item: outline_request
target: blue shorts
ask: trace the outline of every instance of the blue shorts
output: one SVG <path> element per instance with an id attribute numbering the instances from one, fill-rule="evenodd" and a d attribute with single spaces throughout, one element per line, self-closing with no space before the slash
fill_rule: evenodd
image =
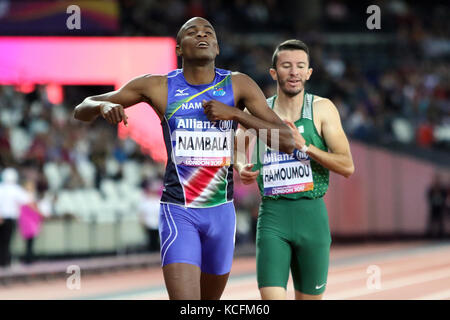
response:
<path id="1" fill-rule="evenodd" d="M 236 218 L 234 204 L 229 202 L 218 206 L 207 208 L 186 208 L 182 206 L 171 204 L 160 204 L 160 211 L 159 228 L 161 248 L 161 256 L 162 266 L 173 263 L 186 263 L 195 265 L 201 268 L 201 271 L 209 274 L 222 275 L 230 272 L 234 253 L 236 226 Z"/>

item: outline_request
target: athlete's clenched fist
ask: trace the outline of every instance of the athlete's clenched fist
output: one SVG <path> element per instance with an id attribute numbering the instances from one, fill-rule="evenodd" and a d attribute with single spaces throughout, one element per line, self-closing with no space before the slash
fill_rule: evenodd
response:
<path id="1" fill-rule="evenodd" d="M 302 136 L 293 122 L 284 120 L 286 121 L 283 121 L 289 126 L 292 132 L 294 139 L 296 148 L 300 150 L 306 143 L 306 142 L 303 136 Z"/>
<path id="2" fill-rule="evenodd" d="M 113 124 L 117 124 L 121 122 L 122 121 L 124 122 L 125 126 L 129 126 L 127 120 L 128 118 L 125 113 L 122 105 L 108 102 L 105 102 L 100 105 L 100 111 L 103 118 L 107 120 L 109 123 Z"/>
<path id="3" fill-rule="evenodd" d="M 210 101 L 203 100 L 202 102 L 204 110 L 204 112 L 209 120 L 211 121 L 226 120 L 234 120 L 235 118 L 235 114 L 236 110 L 235 108 L 225 104 L 216 100 L 208 100 Z"/>
<path id="4" fill-rule="evenodd" d="M 255 171 L 252 171 L 253 165 L 254 164 L 247 164 L 241 168 L 239 172 L 240 178 L 243 184 L 247 185 L 253 183 L 256 179 L 259 173 L 259 170 Z"/>

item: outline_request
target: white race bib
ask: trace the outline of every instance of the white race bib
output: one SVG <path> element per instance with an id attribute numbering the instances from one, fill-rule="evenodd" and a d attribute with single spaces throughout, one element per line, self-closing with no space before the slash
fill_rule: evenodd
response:
<path id="1" fill-rule="evenodd" d="M 302 192 L 312 190 L 314 187 L 312 171 L 309 159 L 300 161 L 290 156 L 288 160 L 272 163 L 268 163 L 263 166 L 262 172 L 262 176 L 264 188 L 264 195 L 275 195 Z"/>
<path id="2" fill-rule="evenodd" d="M 231 131 L 222 132 L 217 130 L 197 131 L 177 130 L 175 133 L 175 140 L 174 147 L 177 164 L 192 166 L 220 166 L 229 165 L 231 161 L 232 149 L 232 136 Z"/>

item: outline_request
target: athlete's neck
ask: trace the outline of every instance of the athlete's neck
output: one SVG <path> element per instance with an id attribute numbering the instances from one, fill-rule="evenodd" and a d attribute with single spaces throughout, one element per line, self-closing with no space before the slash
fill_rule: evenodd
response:
<path id="1" fill-rule="evenodd" d="M 278 88 L 277 93 L 277 97 L 275 101 L 274 110 L 280 118 L 284 120 L 288 120 L 294 122 L 299 119 L 301 114 L 304 96 L 304 89 L 299 93 L 297 95 L 293 96 L 286 95 L 283 91 Z"/>
<path id="2" fill-rule="evenodd" d="M 196 65 L 188 63 L 183 63 L 183 73 L 186 80 L 189 84 L 198 85 L 204 84 L 208 84 L 214 81 L 215 75 L 215 65 L 213 61 L 204 65 L 200 65 L 196 64 Z"/>

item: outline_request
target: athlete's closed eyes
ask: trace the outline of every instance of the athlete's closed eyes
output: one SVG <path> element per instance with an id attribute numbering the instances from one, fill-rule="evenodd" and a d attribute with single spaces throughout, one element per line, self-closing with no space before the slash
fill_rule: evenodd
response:
<path id="1" fill-rule="evenodd" d="M 185 32 L 186 32 L 186 35 L 193 36 L 198 33 L 198 28 L 195 26 L 190 26 L 192 27 L 188 27 Z M 210 36 L 214 36 L 215 35 L 210 26 L 204 26 L 209 30 L 204 31 L 204 33 Z"/>
<path id="2" fill-rule="evenodd" d="M 291 68 L 292 64 L 290 63 L 284 63 L 280 66 L 283 68 Z M 306 64 L 302 62 L 301 62 L 297 64 L 297 67 L 300 68 L 304 68 Z"/>

